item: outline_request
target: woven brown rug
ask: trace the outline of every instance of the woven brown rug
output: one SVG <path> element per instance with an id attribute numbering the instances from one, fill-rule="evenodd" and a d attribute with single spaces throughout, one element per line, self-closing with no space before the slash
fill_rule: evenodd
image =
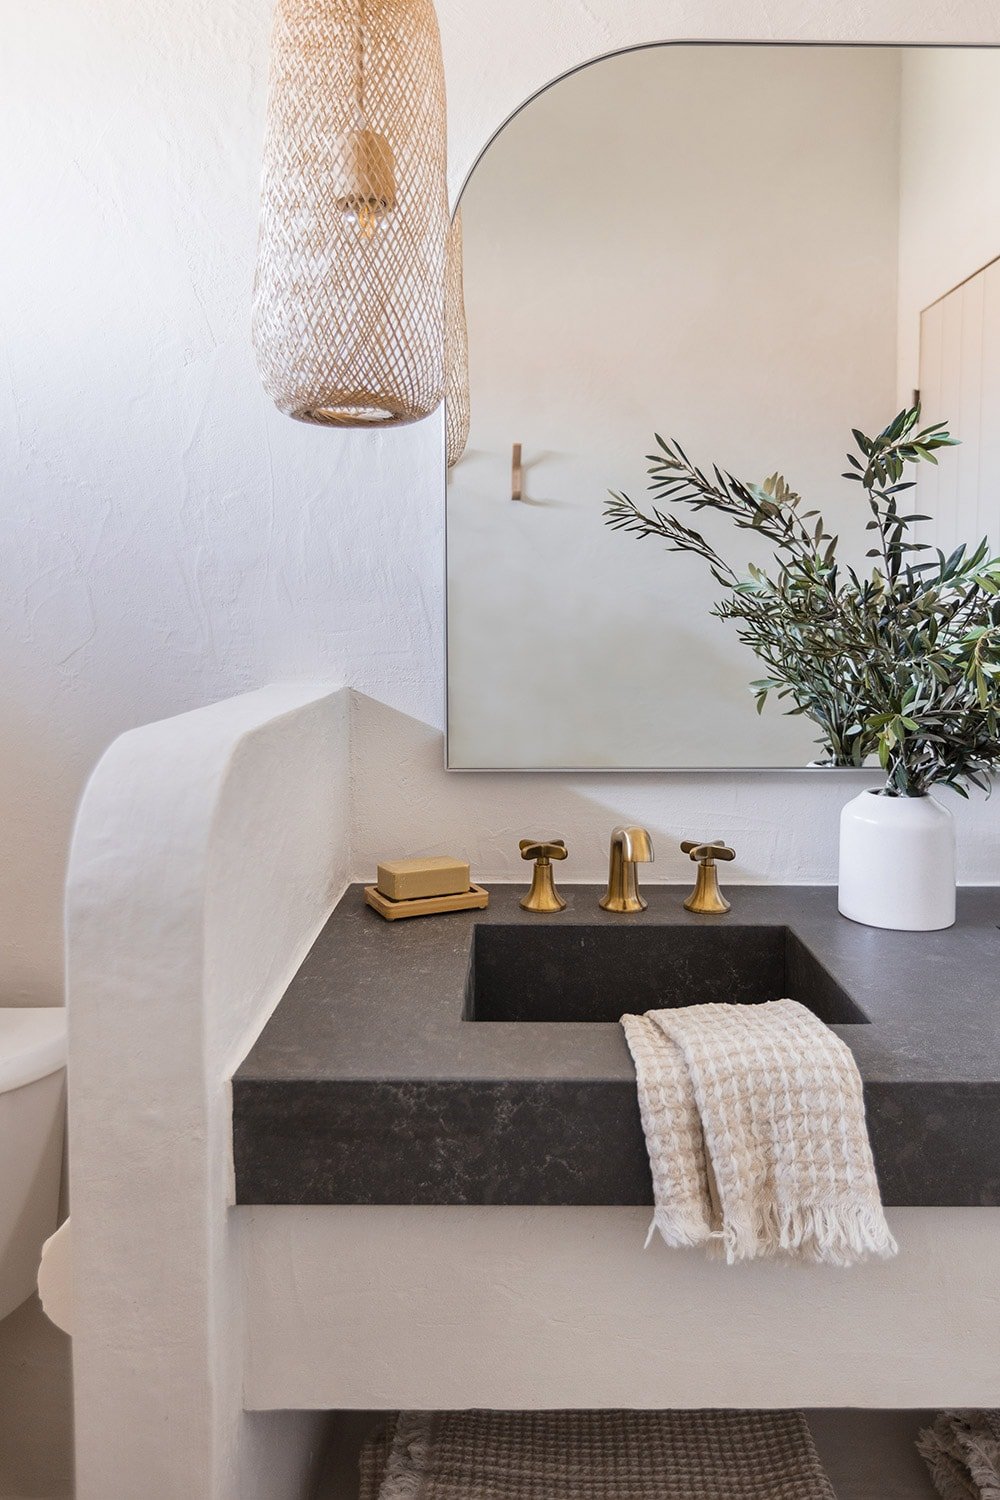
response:
<path id="1" fill-rule="evenodd" d="M 836 1500 L 819 1459 L 803 1413 L 792 1411 L 625 1411 L 507 1412 L 471 1411 L 442 1413 L 403 1413 L 388 1420 L 370 1436 L 362 1451 L 360 1500 Z"/>

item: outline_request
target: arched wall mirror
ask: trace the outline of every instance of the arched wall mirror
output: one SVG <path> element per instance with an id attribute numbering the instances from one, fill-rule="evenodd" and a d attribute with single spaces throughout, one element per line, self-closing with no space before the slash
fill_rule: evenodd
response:
<path id="1" fill-rule="evenodd" d="M 947 419 L 962 443 L 924 473 L 918 493 L 929 541 L 1000 539 L 1000 263 L 1000 79 L 1000 52 L 984 49 L 665 45 L 609 56 L 560 80 L 525 105 L 484 151 L 462 194 L 472 422 L 467 452 L 448 478 L 448 766 L 457 769 L 803 769 L 818 754 L 814 726 L 771 700 L 758 716 L 750 683 L 762 675 L 756 657 L 712 611 L 720 592 L 702 559 L 609 528 L 602 514 L 611 489 L 644 502 L 654 433 L 679 441 L 694 461 L 758 482 L 777 470 L 825 517 L 851 560 L 863 560 L 867 542 L 856 487 L 840 479 L 853 428 L 878 432 L 920 387 L 925 419 Z M 740 568 L 770 552 L 713 513 L 684 517 Z M 512 499 L 513 445 L 522 445 L 522 499 Z"/>

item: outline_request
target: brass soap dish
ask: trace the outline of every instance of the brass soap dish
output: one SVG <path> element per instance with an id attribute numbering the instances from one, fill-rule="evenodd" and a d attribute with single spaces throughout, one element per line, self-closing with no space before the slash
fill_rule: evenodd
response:
<path id="1" fill-rule="evenodd" d="M 487 890 L 472 883 L 467 891 L 443 895 L 395 900 L 386 896 L 374 885 L 364 887 L 365 902 L 388 921 L 411 917 L 484 908 L 489 904 L 489 895 Z"/>

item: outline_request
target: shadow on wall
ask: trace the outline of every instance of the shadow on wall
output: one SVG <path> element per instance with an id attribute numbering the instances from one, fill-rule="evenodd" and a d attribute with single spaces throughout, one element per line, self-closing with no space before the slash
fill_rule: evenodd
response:
<path id="1" fill-rule="evenodd" d="M 62 888 L 73 817 L 84 773 L 83 757 L 91 752 L 85 745 L 72 768 L 68 766 L 68 755 L 45 710 L 30 707 L 26 696 L 5 681 L 3 743 L 0 752 L 0 824 L 3 830 L 3 858 L 0 862 L 0 972 L 3 976 L 3 1005 L 53 1006 L 62 1003 Z"/>
<path id="2" fill-rule="evenodd" d="M 693 867 L 679 849 L 681 839 L 722 837 L 737 849 L 737 861 L 727 873 L 728 884 L 783 883 L 818 884 L 835 883 L 839 811 L 860 786 L 857 780 L 822 773 L 604 773 L 444 772 L 444 737 L 441 730 L 355 692 L 352 696 L 352 878 L 370 879 L 380 858 L 452 853 L 470 858 L 475 879 L 518 882 L 526 877 L 517 846 L 519 837 L 563 837 L 570 857 L 560 873 L 564 882 L 599 882 L 606 877 L 610 831 L 618 823 L 643 823 L 653 836 L 657 862 L 643 873 L 645 883 L 689 883 Z"/>
<path id="3" fill-rule="evenodd" d="M 10 1496 L 31 1497 L 35 1500 L 73 1500 L 71 1340 L 47 1319 L 36 1296 L 31 1298 L 0 1323 L 0 1500 Z"/>

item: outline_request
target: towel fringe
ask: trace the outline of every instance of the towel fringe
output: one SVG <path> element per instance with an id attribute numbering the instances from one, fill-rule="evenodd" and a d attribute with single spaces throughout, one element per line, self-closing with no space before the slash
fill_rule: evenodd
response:
<path id="1" fill-rule="evenodd" d="M 720 1248 L 729 1264 L 779 1253 L 846 1268 L 872 1258 L 891 1258 L 897 1254 L 898 1247 L 879 1206 L 863 1203 L 843 1204 L 787 1205 L 771 1202 L 757 1204 L 750 1214 L 737 1209 L 726 1212 Z"/>
<path id="2" fill-rule="evenodd" d="M 704 1212 L 699 1212 L 697 1207 L 683 1208 L 670 1204 L 658 1206 L 654 1212 L 643 1248 L 648 1248 L 657 1232 L 670 1248 L 682 1248 L 699 1246 L 716 1237 Z"/>
<path id="3" fill-rule="evenodd" d="M 379 1493 L 379 1500 L 419 1500 L 423 1492 L 425 1475 L 430 1460 L 434 1413 L 409 1410 L 400 1414 L 390 1454 L 386 1475 Z"/>

